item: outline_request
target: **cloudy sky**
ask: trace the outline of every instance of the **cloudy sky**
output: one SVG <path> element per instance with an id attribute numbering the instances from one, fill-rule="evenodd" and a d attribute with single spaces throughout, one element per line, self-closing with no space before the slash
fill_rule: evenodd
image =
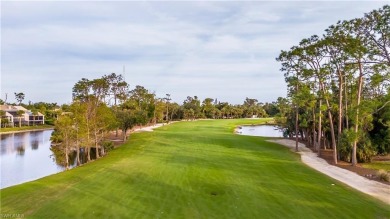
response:
<path id="1" fill-rule="evenodd" d="M 283 1 L 271 2 L 260 1 L 256 2 L 137 2 L 123 1 L 119 2 L 89 1 L 77 2 L 73 1 L 63 2 L 38 1 L 26 2 L 1 1 L 1 100 L 8 92 L 8 102 L 15 102 L 14 92 L 22 92 L 26 94 L 25 103 L 43 101 L 47 102 L 70 103 L 72 86 L 82 78 L 94 79 L 113 72 L 122 74 L 125 65 L 125 78 L 132 88 L 136 85 L 141 85 L 162 97 L 169 92 L 174 101 L 181 103 L 188 96 L 196 95 L 202 99 L 208 97 L 233 103 L 242 103 L 245 97 L 255 98 L 262 102 L 274 101 L 278 96 L 286 96 L 286 86 L 283 75 L 279 70 L 280 66 L 275 60 L 281 50 L 286 50 L 295 45 L 303 38 L 316 34 L 321 35 L 326 28 L 340 20 L 362 17 L 365 13 L 383 6 L 386 2 L 382 1 L 358 2 L 290 2 Z"/>

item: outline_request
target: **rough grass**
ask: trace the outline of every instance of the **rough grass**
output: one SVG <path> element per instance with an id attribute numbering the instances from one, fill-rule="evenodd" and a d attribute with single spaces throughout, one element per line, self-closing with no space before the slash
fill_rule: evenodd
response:
<path id="1" fill-rule="evenodd" d="M 382 169 L 381 169 L 377 171 L 377 175 L 379 178 L 380 179 L 385 181 L 390 182 L 390 172 L 386 171 Z"/>
<path id="2" fill-rule="evenodd" d="M 54 126 L 50 125 L 38 125 L 36 126 L 28 126 L 16 127 L 4 128 L 0 128 L 0 133 L 8 134 L 6 133 L 8 132 L 12 132 L 25 131 L 36 130 L 43 129 L 47 129 L 54 128 Z"/>
<path id="3" fill-rule="evenodd" d="M 113 151 L 106 157 L 75 169 L 31 182 L 1 190 L 1 214 L 22 214 L 29 218 L 251 218 L 389 218 L 390 210 L 385 204 L 352 189 L 309 168 L 300 162 L 299 156 L 282 146 L 264 141 L 263 138 L 233 134 L 234 125 L 258 123 L 264 120 L 214 120 L 209 121 L 181 122 L 162 127 L 152 132 L 139 133 L 132 135 L 128 143 Z"/>
<path id="4" fill-rule="evenodd" d="M 370 163 L 363 163 L 362 166 L 366 168 L 377 170 L 381 170 L 381 169 L 383 170 L 390 171 L 390 161 L 373 161 Z"/>

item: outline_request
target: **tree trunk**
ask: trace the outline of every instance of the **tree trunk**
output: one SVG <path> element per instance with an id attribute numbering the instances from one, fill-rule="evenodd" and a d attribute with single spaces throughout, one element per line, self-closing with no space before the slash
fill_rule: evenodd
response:
<path id="1" fill-rule="evenodd" d="M 319 102 L 319 115 L 318 132 L 318 136 L 317 141 L 318 139 L 317 148 L 318 146 L 318 150 L 317 152 L 319 156 L 320 154 L 321 147 L 321 143 L 322 127 L 322 114 L 321 110 L 322 104 L 322 99 L 320 99 Z"/>
<path id="2" fill-rule="evenodd" d="M 90 139 L 90 135 L 89 122 L 88 118 L 87 117 L 87 162 L 89 162 L 91 160 L 90 155 L 90 141 L 91 143 Z"/>
<path id="3" fill-rule="evenodd" d="M 295 151 L 298 152 L 298 131 L 299 115 L 299 108 L 297 103 L 296 106 L 296 111 L 295 126 L 295 131 L 296 139 L 295 137 L 296 144 Z M 298 92 L 298 84 L 297 82 L 296 89 L 297 94 Z M 299 80 L 297 76 L 298 82 Z"/>
<path id="4" fill-rule="evenodd" d="M 348 100 L 347 89 L 348 87 L 346 75 L 344 75 L 344 80 L 345 84 L 344 89 L 345 107 L 345 122 L 346 120 L 345 125 L 346 129 L 349 129 L 349 125 L 348 110 Z"/>
<path id="5" fill-rule="evenodd" d="M 126 135 L 127 129 L 121 131 L 124 133 L 122 133 L 123 135 L 123 140 L 124 142 L 128 139 L 126 139 Z"/>
<path id="6" fill-rule="evenodd" d="M 169 124 L 169 109 L 167 104 L 167 111 L 166 116 L 167 124 Z"/>
<path id="7" fill-rule="evenodd" d="M 343 115 L 343 77 L 341 72 L 339 69 L 339 98 L 338 121 L 338 129 L 337 144 L 340 145 L 341 137 L 342 133 Z M 339 160 L 339 157 L 338 158 Z"/>
<path id="8" fill-rule="evenodd" d="M 335 164 L 337 164 L 338 160 L 337 162 L 337 153 L 336 140 L 334 131 L 334 127 L 333 123 L 332 114 L 329 108 L 328 110 L 328 116 L 330 123 L 329 121 L 330 125 L 331 137 L 333 152 L 333 159 Z"/>
<path id="9" fill-rule="evenodd" d="M 65 146 L 65 151 L 66 165 L 66 170 L 70 169 L 69 168 L 69 161 L 68 150 L 68 146 L 69 148 L 68 142 L 67 142 Z M 67 141 L 69 140 L 65 140 Z"/>
<path id="10" fill-rule="evenodd" d="M 87 148 L 87 161 L 88 163 L 91 159 L 90 155 L 91 149 L 90 145 L 88 145 Z"/>
<path id="11" fill-rule="evenodd" d="M 104 156 L 105 154 L 104 146 L 102 144 L 101 151 L 101 155 Z M 101 139 L 104 139 L 104 135 L 102 131 L 101 135 Z"/>
<path id="12" fill-rule="evenodd" d="M 80 149 L 78 135 L 78 129 L 79 131 L 78 126 L 77 124 L 76 128 L 77 132 L 76 130 L 76 163 L 78 167 L 80 164 Z"/>
<path id="13" fill-rule="evenodd" d="M 358 85 L 357 104 L 356 114 L 355 121 L 355 125 L 354 130 L 357 138 L 358 129 L 359 117 L 359 108 L 361 97 L 362 88 L 363 80 L 363 73 L 361 64 L 359 59 L 358 66 L 359 64 L 359 74 Z M 357 150 L 357 139 L 355 139 L 353 143 L 352 154 L 352 164 L 354 167 L 357 163 L 357 154 L 356 156 Z"/>
<path id="14" fill-rule="evenodd" d="M 78 167 L 80 164 L 80 149 L 78 143 L 76 146 L 76 151 L 77 149 L 76 154 L 76 161 Z"/>
<path id="15" fill-rule="evenodd" d="M 70 169 L 69 168 L 69 160 L 68 151 L 66 147 L 66 153 L 65 151 L 66 155 L 65 153 L 66 159 L 66 170 Z"/>
<path id="16" fill-rule="evenodd" d="M 94 133 L 95 141 L 94 139 L 95 145 L 96 155 L 96 159 L 97 159 L 101 156 L 99 155 L 98 140 L 98 135 L 96 131 Z"/>
<path id="17" fill-rule="evenodd" d="M 342 131 L 343 111 L 343 78 L 341 73 L 339 70 L 339 102 L 338 117 L 338 138 L 337 143 L 340 144 L 341 135 Z"/>
<path id="18" fill-rule="evenodd" d="M 313 139 L 312 137 L 312 142 L 314 150 L 318 150 L 317 147 L 316 132 L 316 128 L 315 130 L 316 124 L 316 120 L 314 107 L 313 106 L 312 112 L 313 120 L 312 133 Z"/>
<path id="19" fill-rule="evenodd" d="M 296 111 L 295 126 L 295 136 L 296 146 L 295 150 L 298 151 L 298 135 L 299 131 L 298 127 L 299 117 L 298 119 L 299 114 L 298 111 L 298 107 L 295 108 L 297 108 Z"/>
<path id="20" fill-rule="evenodd" d="M 115 112 L 117 115 L 117 101 L 116 94 L 114 94 L 114 100 Z M 116 127 L 115 134 L 116 137 L 118 137 L 118 129 L 120 128 Z"/>
<path id="21" fill-rule="evenodd" d="M 330 127 L 331 137 L 333 152 L 333 159 L 335 164 L 337 164 L 337 150 L 335 134 L 334 129 L 333 120 L 332 116 L 330 102 L 329 104 L 329 100 L 326 96 L 325 98 L 325 102 L 326 100 L 328 114 L 329 122 Z M 324 95 L 325 93 L 325 89 L 323 85 L 321 85 Z"/>
<path id="22" fill-rule="evenodd" d="M 302 135 L 302 140 L 303 140 L 308 144 L 306 145 L 311 146 L 311 142 L 309 134 L 308 134 L 309 132 L 307 128 L 304 128 L 301 133 Z M 304 139 L 303 137 L 304 135 Z"/>

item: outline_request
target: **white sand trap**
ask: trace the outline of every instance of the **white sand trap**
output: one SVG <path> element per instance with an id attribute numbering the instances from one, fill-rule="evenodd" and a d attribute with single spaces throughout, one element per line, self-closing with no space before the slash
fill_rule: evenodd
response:
<path id="1" fill-rule="evenodd" d="M 355 189 L 367 194 L 380 200 L 390 205 L 390 186 L 373 180 L 370 180 L 355 173 L 345 169 L 340 168 L 336 166 L 328 164 L 324 159 L 317 157 L 317 154 L 312 152 L 310 149 L 306 148 L 304 144 L 299 143 L 299 152 L 296 153 L 301 154 L 301 160 L 306 164 L 312 168 L 341 182 L 346 184 Z M 280 144 L 286 146 L 290 148 L 295 152 L 295 141 L 287 139 L 277 139 L 275 140 L 269 140 L 267 141 Z"/>

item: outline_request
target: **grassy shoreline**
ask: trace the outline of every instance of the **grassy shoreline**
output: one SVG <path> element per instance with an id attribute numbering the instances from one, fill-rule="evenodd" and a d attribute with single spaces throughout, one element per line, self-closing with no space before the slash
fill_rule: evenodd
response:
<path id="1" fill-rule="evenodd" d="M 34 131 L 47 130 L 54 129 L 54 126 L 50 125 L 41 125 L 37 126 L 25 126 L 19 127 L 5 128 L 1 128 L 0 130 L 0 134 L 9 134 L 23 132 Z"/>
<path id="2" fill-rule="evenodd" d="M 129 141 L 105 157 L 77 168 L 30 182 L 6 188 L 1 190 L 1 214 L 19 213 L 29 218 L 195 218 L 388 218 L 390 211 L 387 205 L 355 190 L 308 167 L 300 161 L 300 157 L 282 146 L 265 141 L 266 138 L 237 135 L 233 133 L 236 126 L 247 124 L 260 124 L 266 120 L 212 120 L 202 121 L 182 122 L 160 127 L 152 132 L 143 132 L 131 134 Z"/>

